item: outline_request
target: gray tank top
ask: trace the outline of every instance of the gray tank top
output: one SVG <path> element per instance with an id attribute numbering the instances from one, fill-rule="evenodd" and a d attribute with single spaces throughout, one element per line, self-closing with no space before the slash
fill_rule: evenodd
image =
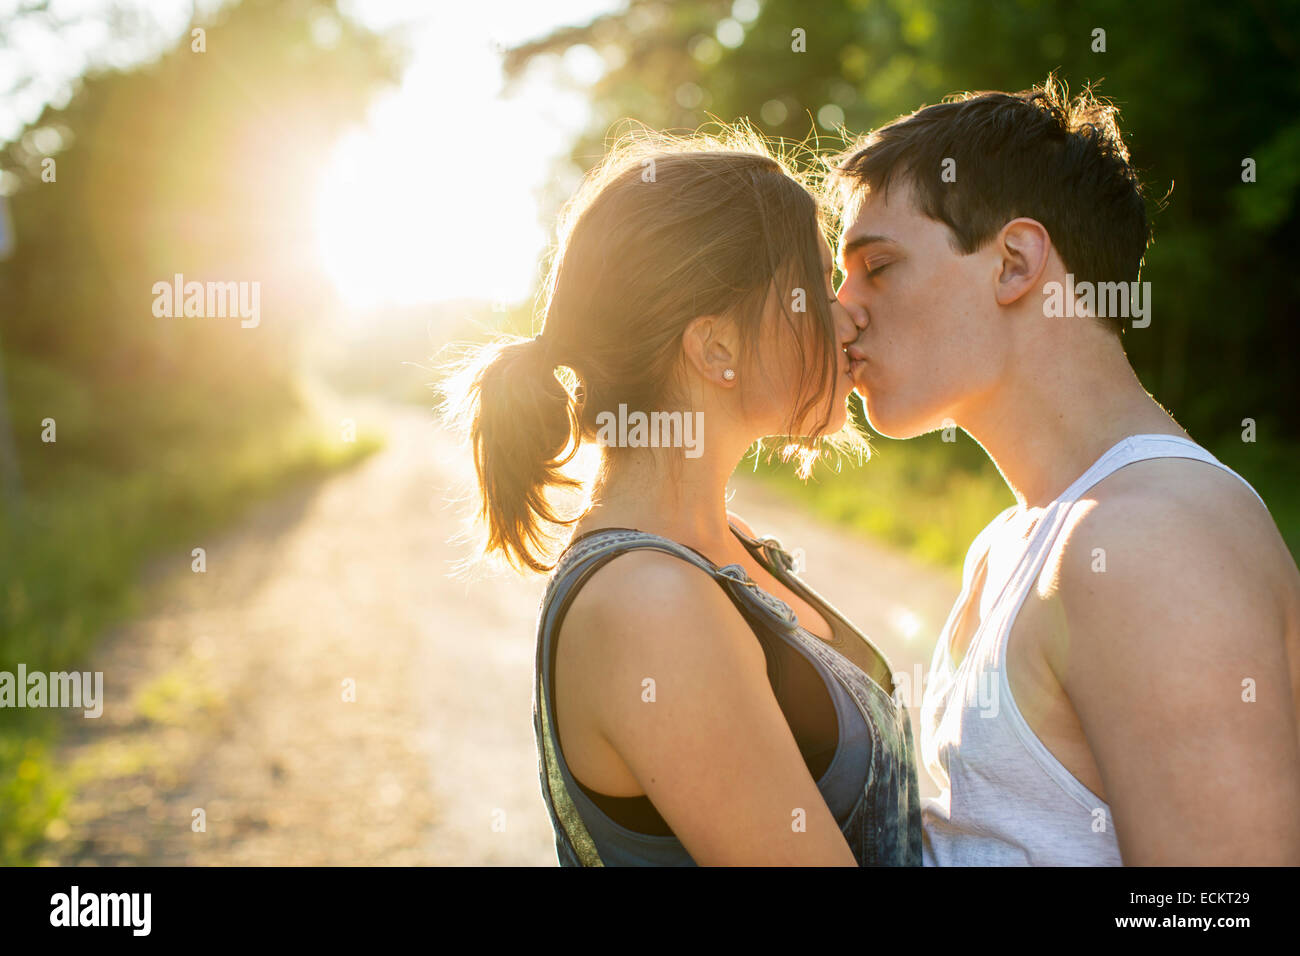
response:
<path id="1" fill-rule="evenodd" d="M 991 866 L 1024 865 L 1075 866 L 1119 866 L 1122 862 L 1109 806 L 1070 773 L 1033 732 L 1013 698 L 1004 665 L 1008 639 L 1019 611 L 1034 584 L 1073 504 L 1098 482 L 1129 463 L 1158 458 L 1186 458 L 1213 464 L 1240 478 L 1200 446 L 1179 436 L 1133 435 L 1117 443 L 1044 510 L 1021 555 L 972 636 L 962 661 L 954 670 L 948 646 L 961 613 L 970 599 L 975 568 L 988 550 L 988 538 L 1016 508 L 1008 508 L 978 535 L 967 556 L 962 590 L 936 646 L 923 699 L 921 750 L 926 769 L 941 789 L 940 797 L 927 800 L 923 808 L 924 865 Z"/>
<path id="2" fill-rule="evenodd" d="M 793 558 L 771 537 L 756 541 L 733 528 L 734 533 L 771 573 L 824 614 L 836 633 L 836 642 L 861 641 L 852 654 L 868 664 L 870 674 L 831 644 L 801 628 L 789 605 L 757 587 L 739 563 L 718 567 L 694 550 L 663 537 L 631 529 L 601 529 L 575 540 L 554 568 L 539 611 L 533 705 L 540 788 L 554 830 L 558 862 L 563 866 L 637 865 L 691 866 L 695 863 L 675 835 L 638 832 L 616 822 L 585 792 L 569 769 L 557 737 L 553 696 L 556 633 L 578 588 L 600 565 L 632 549 L 656 549 L 694 564 L 714 578 L 745 617 L 769 656 L 769 679 L 773 678 L 771 642 L 781 642 L 817 669 L 833 704 L 839 727 L 834 757 L 817 783 L 819 789 L 860 865 L 921 865 L 920 802 L 908 711 L 893 700 L 890 664 L 871 643 L 792 572 Z"/>

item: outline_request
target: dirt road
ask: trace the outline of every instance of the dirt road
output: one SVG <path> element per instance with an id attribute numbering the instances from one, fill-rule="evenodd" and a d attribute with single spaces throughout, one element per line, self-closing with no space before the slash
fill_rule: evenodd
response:
<path id="1" fill-rule="evenodd" d="M 466 582 L 447 575 L 467 547 L 450 539 L 461 526 L 448 500 L 469 476 L 467 459 L 427 413 L 379 404 L 348 408 L 360 427 L 388 432 L 387 448 L 349 472 L 256 509 L 237 527 L 206 542 L 206 572 L 195 573 L 189 547 L 161 563 L 146 586 L 148 613 L 104 638 L 92 669 L 104 671 L 105 714 L 97 720 L 69 718 L 62 754 L 78 792 L 52 836 L 46 859 L 67 864 L 366 864 L 555 865 L 553 841 L 538 787 L 530 708 L 535 616 L 545 581 L 501 575 Z M 897 670 L 918 676 L 957 588 L 954 580 L 796 513 L 769 490 L 740 480 L 731 507 L 761 533 L 771 533 L 810 556 L 805 578 L 878 641 Z"/>

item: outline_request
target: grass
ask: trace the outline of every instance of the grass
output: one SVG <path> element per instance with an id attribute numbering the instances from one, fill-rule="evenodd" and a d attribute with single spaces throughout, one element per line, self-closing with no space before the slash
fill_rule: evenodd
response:
<path id="1" fill-rule="evenodd" d="M 154 724 L 173 726 L 183 726 L 196 716 L 209 715 L 222 707 L 224 701 L 204 680 L 202 674 L 184 669 L 174 669 L 157 677 L 138 691 L 133 702 L 133 709 L 144 719 Z"/>
<path id="2" fill-rule="evenodd" d="M 46 443 L 16 427 L 25 491 L 19 502 L 9 502 L 0 520 L 0 669 L 14 672 L 21 661 L 30 673 L 82 669 L 100 633 L 139 609 L 136 581 L 147 560 L 170 549 L 187 547 L 197 536 L 230 523 L 257 501 L 360 460 L 381 447 L 379 438 L 362 434 L 353 442 L 341 442 L 335 429 L 318 424 L 290 384 L 253 388 L 216 406 L 202 389 L 180 390 L 173 385 L 134 382 L 120 389 L 80 382 L 48 366 L 26 361 L 6 368 L 12 421 L 23 424 L 55 418 L 57 442 Z M 59 710 L 6 710 L 0 729 L 0 865 L 31 864 L 36 847 L 60 825 L 71 784 L 51 758 L 58 739 Z M 175 695 L 157 687 L 149 703 L 161 714 L 175 707 Z"/>

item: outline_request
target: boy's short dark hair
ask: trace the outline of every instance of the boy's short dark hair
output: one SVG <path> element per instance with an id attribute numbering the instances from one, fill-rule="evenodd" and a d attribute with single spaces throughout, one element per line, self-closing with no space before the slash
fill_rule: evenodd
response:
<path id="1" fill-rule="evenodd" d="M 1117 108 L 1086 91 L 1072 100 L 1051 76 L 1043 86 L 1014 94 L 999 92 L 968 93 L 919 110 L 874 131 L 836 162 L 832 180 L 852 196 L 888 188 L 900 177 L 911 183 L 919 212 L 950 227 L 954 247 L 969 255 L 993 238 L 1007 221 L 1024 216 L 1042 222 L 1075 282 L 1136 282 L 1151 233 L 1142 189 L 1116 122 Z M 1123 323 L 1117 316 L 1102 319 L 1118 333 Z"/>

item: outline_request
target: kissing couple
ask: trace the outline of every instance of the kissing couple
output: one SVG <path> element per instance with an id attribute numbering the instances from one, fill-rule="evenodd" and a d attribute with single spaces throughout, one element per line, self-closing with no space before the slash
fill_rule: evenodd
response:
<path id="1" fill-rule="evenodd" d="M 541 787 L 562 865 L 1300 865 L 1300 575 L 1264 503 L 1246 481 L 1197 444 L 1143 388 L 1124 353 L 1125 317 L 1099 306 L 1136 283 L 1151 231 L 1145 201 L 1112 107 L 1087 93 L 1070 99 L 1053 81 L 1025 92 L 967 94 L 894 120 L 827 162 L 814 183 L 744 127 L 717 138 L 645 138 L 615 147 L 565 208 L 538 336 L 495 340 L 470 358 L 449 397 L 474 450 L 487 552 L 550 578 L 539 614 L 533 708 Z M 920 714 L 920 760 L 942 793 L 921 806 L 910 713 L 895 696 L 891 665 L 863 632 L 819 595 L 778 542 L 727 509 L 727 480 L 755 441 L 776 436 L 804 477 L 821 454 L 862 446 L 845 404 L 855 389 L 874 430 L 897 439 L 960 426 L 988 452 L 1016 499 L 969 546 L 960 593 L 936 644 Z M 664 441 L 595 441 L 602 422 L 621 408 L 697 417 L 707 428 L 697 456 Z M 578 517 L 562 515 L 550 493 L 582 486 L 565 467 L 584 442 L 599 445 L 600 464 Z M 997 687 L 1000 707 L 983 706 L 987 687 Z M 1065 288 L 1069 309 L 1048 305 Z"/>

